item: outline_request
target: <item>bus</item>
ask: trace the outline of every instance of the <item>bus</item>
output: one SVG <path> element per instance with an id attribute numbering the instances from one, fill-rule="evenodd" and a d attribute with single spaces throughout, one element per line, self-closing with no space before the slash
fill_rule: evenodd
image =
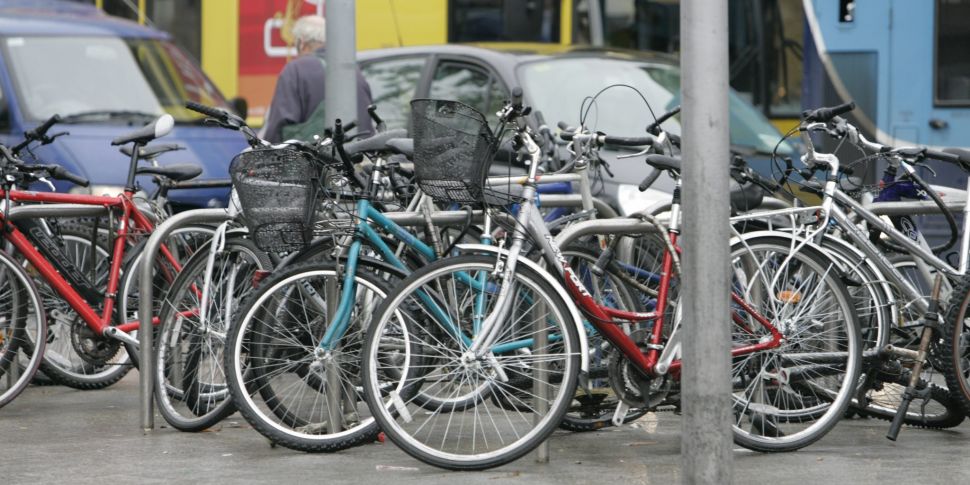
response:
<path id="1" fill-rule="evenodd" d="M 578 44 L 676 53 L 679 49 L 679 0 L 356 0 L 358 50 L 405 46 L 468 42 Z M 147 15 L 143 12 L 137 17 L 171 32 L 188 51 L 197 53 L 206 72 L 227 96 L 241 96 L 248 101 L 250 114 L 257 124 L 269 103 L 277 75 L 293 53 L 289 28 L 299 16 L 315 13 L 325 14 L 325 0 L 205 0 L 147 0 Z M 793 124 L 800 109 L 803 30 L 802 0 L 729 0 L 730 15 L 731 85 L 785 131 Z M 136 15 L 124 6 L 132 2 L 100 1 L 106 8 L 119 4 L 110 13 Z"/>
<path id="2" fill-rule="evenodd" d="M 806 0 L 806 19 L 811 35 L 807 37 L 803 104 L 807 106 L 831 105 L 853 100 L 859 106 L 852 114 L 854 121 L 881 143 L 893 145 L 927 145 L 937 147 L 970 146 L 970 40 L 970 0 L 888 0 L 865 2 L 846 0 Z"/>

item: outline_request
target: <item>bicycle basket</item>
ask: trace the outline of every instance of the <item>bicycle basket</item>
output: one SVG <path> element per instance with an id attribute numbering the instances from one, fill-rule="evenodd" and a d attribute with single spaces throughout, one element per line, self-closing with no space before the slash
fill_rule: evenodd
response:
<path id="1" fill-rule="evenodd" d="M 437 201 L 446 203 L 473 204 L 483 202 L 485 180 L 497 143 L 483 115 L 475 109 L 456 101 L 425 99 L 416 99 L 411 102 L 411 118 L 414 143 L 415 180 L 422 191 Z"/>
<path id="2" fill-rule="evenodd" d="M 307 154 L 290 147 L 279 148 L 260 148 L 242 152 L 232 160 L 229 169 L 233 185 L 238 198 L 243 220 L 249 229 L 254 242 L 261 250 L 273 252 L 288 252 L 304 248 L 312 238 L 312 220 L 318 199 L 322 166 Z"/>

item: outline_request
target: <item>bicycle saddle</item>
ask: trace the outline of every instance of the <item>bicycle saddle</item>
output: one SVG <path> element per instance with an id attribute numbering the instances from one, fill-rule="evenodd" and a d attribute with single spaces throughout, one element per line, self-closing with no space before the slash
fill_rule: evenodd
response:
<path id="1" fill-rule="evenodd" d="M 402 154 L 409 158 L 412 158 L 414 153 L 414 144 L 412 138 L 394 138 L 386 141 L 386 146 L 397 153 Z"/>
<path id="2" fill-rule="evenodd" d="M 673 157 L 656 154 L 646 155 L 645 159 L 646 163 L 659 170 L 668 170 L 676 172 L 681 172 L 681 159 L 678 157 Z"/>
<path id="3" fill-rule="evenodd" d="M 734 180 L 730 180 L 729 191 L 730 202 L 733 212 L 746 212 L 755 209 L 761 205 L 764 199 L 765 191 L 759 186 L 753 183 L 748 183 L 742 186 Z"/>
<path id="4" fill-rule="evenodd" d="M 153 166 L 139 167 L 135 173 L 139 175 L 155 175 L 167 178 L 173 181 L 178 182 L 189 180 L 199 176 L 203 171 L 202 167 L 196 164 L 188 163 L 181 163 L 162 166 Z"/>
<path id="5" fill-rule="evenodd" d="M 174 118 L 168 114 L 164 114 L 152 122 L 134 131 L 114 139 L 111 143 L 114 146 L 121 145 L 134 142 L 143 144 L 164 136 L 171 132 L 174 125 Z"/>
<path id="6" fill-rule="evenodd" d="M 348 156 L 364 152 L 387 151 L 388 147 L 387 142 L 395 138 L 399 139 L 407 136 L 407 131 L 404 129 L 395 129 L 374 135 L 368 138 L 347 143 L 344 145 L 344 149 Z"/>
<path id="7" fill-rule="evenodd" d="M 177 144 L 157 144 L 155 145 L 139 147 L 138 158 L 144 160 L 152 159 L 163 153 L 171 151 L 184 150 L 185 148 Z M 118 150 L 130 158 L 132 154 L 132 147 L 127 145 Z"/>

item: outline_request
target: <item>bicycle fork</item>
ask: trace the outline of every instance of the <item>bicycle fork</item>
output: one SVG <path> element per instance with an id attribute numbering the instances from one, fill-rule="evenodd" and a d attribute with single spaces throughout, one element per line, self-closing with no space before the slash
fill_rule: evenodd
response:
<path id="1" fill-rule="evenodd" d="M 934 332 L 939 329 L 939 317 L 938 313 L 940 292 L 943 279 L 942 274 L 938 274 L 935 279 L 928 310 L 923 317 L 923 326 L 922 337 L 918 349 L 915 353 L 915 361 L 909 381 L 887 435 L 888 440 L 896 441 L 898 435 L 909 407 L 913 399 L 928 393 L 932 386 L 928 385 L 922 390 L 917 389 L 924 364 L 926 360 Z"/>

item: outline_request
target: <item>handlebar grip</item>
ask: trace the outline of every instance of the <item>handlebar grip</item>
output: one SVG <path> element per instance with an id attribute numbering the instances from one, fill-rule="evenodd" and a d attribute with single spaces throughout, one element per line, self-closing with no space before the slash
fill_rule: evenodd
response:
<path id="1" fill-rule="evenodd" d="M 40 125 L 34 129 L 30 131 L 25 134 L 29 138 L 38 137 L 43 137 L 50 128 L 55 124 L 61 121 L 61 118 L 57 113 Z"/>
<path id="2" fill-rule="evenodd" d="M 680 113 L 681 108 L 680 104 L 674 108 L 670 110 L 663 114 L 647 127 L 646 130 L 649 133 L 656 134 L 654 133 L 660 126 L 660 125 L 672 117 Z"/>
<path id="3" fill-rule="evenodd" d="M 942 151 L 927 149 L 924 153 L 927 158 L 938 160 L 959 165 L 961 165 L 962 160 L 960 156 L 955 154 Z"/>
<path id="4" fill-rule="evenodd" d="M 384 122 L 377 113 L 377 109 L 376 105 L 372 104 L 367 107 L 367 111 L 369 115 L 374 122 L 376 126 L 384 125 Z"/>
<path id="5" fill-rule="evenodd" d="M 662 172 L 660 170 L 654 169 L 638 186 L 639 191 L 644 192 L 658 179 Z"/>
<path id="6" fill-rule="evenodd" d="M 802 114 L 805 121 L 814 122 L 826 122 L 837 116 L 847 113 L 855 109 L 856 105 L 853 100 L 846 103 L 832 107 L 825 107 L 817 109 L 813 111 L 807 111 Z"/>
<path id="7" fill-rule="evenodd" d="M 561 130 L 567 132 L 572 132 L 576 129 L 572 127 L 567 124 L 567 123 L 563 121 L 559 121 L 556 126 Z"/>
<path id="8" fill-rule="evenodd" d="M 623 146 L 639 146 L 652 145 L 654 140 L 654 136 L 640 137 L 627 137 L 605 136 L 603 139 L 604 144 Z"/>
<path id="9" fill-rule="evenodd" d="M 191 101 L 187 101 L 184 106 L 190 110 L 203 114 L 210 117 L 223 120 L 227 118 L 227 113 L 223 110 L 204 105 Z"/>
<path id="10" fill-rule="evenodd" d="M 522 107 L 522 102 L 523 92 L 521 87 L 514 87 L 511 94 L 512 98 L 511 100 L 511 104 L 516 107 Z"/>
<path id="11" fill-rule="evenodd" d="M 559 136 L 562 140 L 567 141 L 572 141 L 573 139 L 573 132 L 569 131 L 565 131 L 560 133 L 559 132 Z"/>
<path id="12" fill-rule="evenodd" d="M 82 187 L 88 187 L 90 183 L 88 179 L 72 173 L 59 166 L 51 170 L 51 177 L 62 180 L 66 180 Z"/>

